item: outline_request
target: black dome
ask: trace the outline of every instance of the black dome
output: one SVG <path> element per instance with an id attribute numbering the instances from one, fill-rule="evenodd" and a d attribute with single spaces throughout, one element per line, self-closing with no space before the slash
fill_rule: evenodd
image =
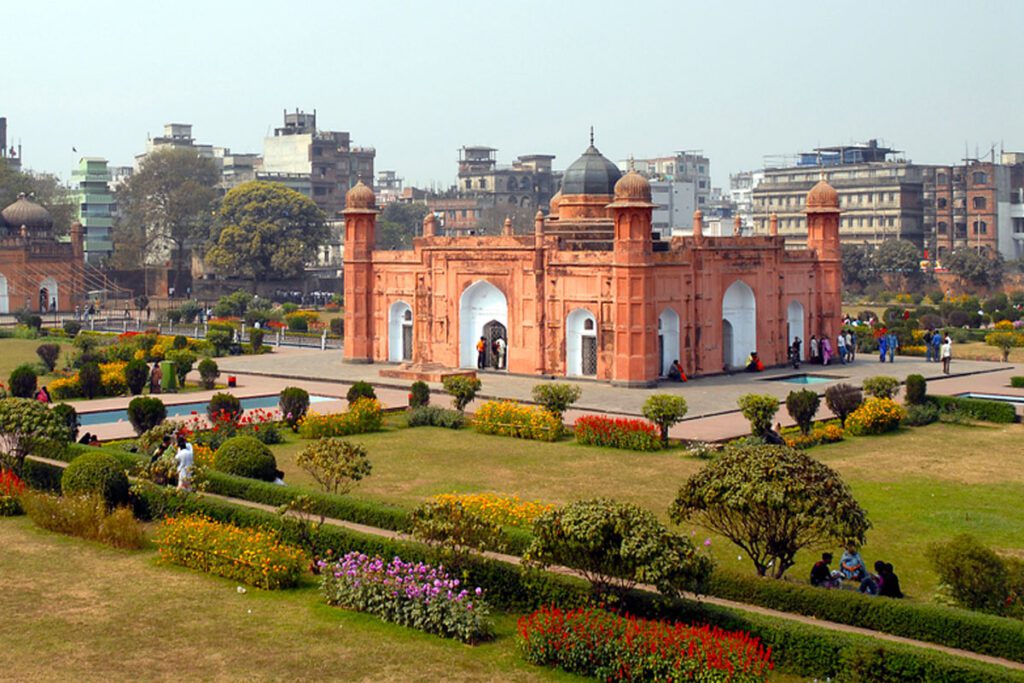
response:
<path id="1" fill-rule="evenodd" d="M 563 195 L 613 195 L 615 184 L 621 176 L 621 172 L 611 161 L 606 158 L 591 144 L 579 159 L 572 163 L 566 170 L 563 176 L 561 191 Z"/>

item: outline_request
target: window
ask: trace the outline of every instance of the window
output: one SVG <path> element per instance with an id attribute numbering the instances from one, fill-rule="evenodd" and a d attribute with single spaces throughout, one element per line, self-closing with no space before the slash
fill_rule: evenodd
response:
<path id="1" fill-rule="evenodd" d="M 594 320 L 589 318 L 584 321 L 583 328 L 586 331 L 594 331 Z"/>
<path id="2" fill-rule="evenodd" d="M 984 221 L 974 221 L 973 226 L 973 234 L 987 234 L 987 223 Z"/>
<path id="3" fill-rule="evenodd" d="M 706 187 L 706 182 L 702 180 L 698 183 L 700 189 L 702 189 Z"/>
<path id="4" fill-rule="evenodd" d="M 987 184 L 987 174 L 983 172 L 973 172 L 973 183 L 976 185 L 983 184 Z"/>
<path id="5" fill-rule="evenodd" d="M 465 188 L 467 189 L 471 189 L 472 185 L 472 181 L 470 179 L 466 179 L 465 182 Z"/>
<path id="6" fill-rule="evenodd" d="M 481 178 L 478 182 L 478 185 L 480 189 L 486 189 L 487 185 L 487 182 L 485 178 Z"/>
<path id="7" fill-rule="evenodd" d="M 326 195 L 327 191 L 327 188 L 320 186 L 318 186 L 314 188 L 314 195 L 317 196 L 321 196 Z"/>
<path id="8" fill-rule="evenodd" d="M 985 197 L 981 196 L 975 196 L 972 201 L 974 209 L 978 209 L 983 210 L 987 208 L 987 201 Z"/>
<path id="9" fill-rule="evenodd" d="M 947 204 L 947 199 L 945 198 L 938 198 L 936 201 L 938 208 L 946 208 Z"/>
<path id="10" fill-rule="evenodd" d="M 947 231 L 947 222 L 939 222 L 937 225 L 938 234 L 946 235 Z"/>
<path id="11" fill-rule="evenodd" d="M 943 184 L 943 185 L 947 183 L 947 177 L 945 173 L 939 173 L 936 177 L 936 183 L 939 184 Z"/>

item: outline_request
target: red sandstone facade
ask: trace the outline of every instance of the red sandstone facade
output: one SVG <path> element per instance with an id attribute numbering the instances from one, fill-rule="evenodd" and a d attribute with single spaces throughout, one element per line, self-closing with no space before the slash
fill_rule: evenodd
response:
<path id="1" fill-rule="evenodd" d="M 515 374 L 592 377 L 625 386 L 651 386 L 676 358 L 690 375 L 714 373 L 741 365 L 754 349 L 768 365 L 785 363 L 789 341 L 799 336 L 806 351 L 810 335 L 835 337 L 841 321 L 838 193 L 822 180 L 808 195 L 809 249 L 788 250 L 774 228 L 768 236 L 716 238 L 702 236 L 700 211 L 696 212 L 693 236 L 662 242 L 652 241 L 650 187 L 646 180 L 632 171 L 619 178 L 617 170 L 606 168 L 607 182 L 574 182 L 573 168 L 586 159 L 593 172 L 597 150 L 592 147 L 566 173 L 562 191 L 551 200 L 551 215 L 537 214 L 533 235 L 514 235 L 508 222 L 502 236 L 438 237 L 432 214 L 425 217 L 423 237 L 415 239 L 413 251 L 374 251 L 375 214 L 373 192 L 361 184 L 349 191 L 345 216 L 345 358 L 347 362 L 405 362 L 477 368 L 476 341 L 485 336 L 487 366 L 492 367 L 491 342 L 499 336 L 507 341 L 507 370 Z"/>

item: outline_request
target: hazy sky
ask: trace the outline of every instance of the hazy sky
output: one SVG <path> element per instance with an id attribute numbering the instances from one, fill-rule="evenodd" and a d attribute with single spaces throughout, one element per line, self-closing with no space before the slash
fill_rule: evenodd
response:
<path id="1" fill-rule="evenodd" d="M 166 122 L 192 122 L 196 141 L 257 153 L 286 108 L 317 109 L 320 128 L 350 131 L 355 144 L 377 147 L 376 169 L 396 169 L 409 183 L 452 182 L 459 146 L 480 143 L 497 148 L 500 164 L 527 153 L 556 153 L 556 168 L 564 168 L 586 148 L 589 125 L 595 125 L 597 146 L 611 159 L 659 155 L 680 149 L 701 149 L 710 157 L 715 185 L 727 184 L 728 172 L 759 167 L 764 156 L 877 137 L 919 162 L 952 162 L 964 156 L 964 148 L 1024 150 L 1021 32 L 1024 27 L 1024 4 L 1021 0 L 802 2 L 653 1 L 405 2 L 124 1 L 52 2 L 37 0 L 3 6 L 5 18 L 0 59 L 0 116 L 8 117 L 9 141 L 23 144 L 26 167 L 67 176 L 81 155 L 105 156 L 116 164 L 129 164 Z"/>

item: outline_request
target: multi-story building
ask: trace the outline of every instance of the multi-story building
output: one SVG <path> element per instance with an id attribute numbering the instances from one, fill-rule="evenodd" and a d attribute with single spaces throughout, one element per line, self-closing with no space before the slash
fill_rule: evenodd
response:
<path id="1" fill-rule="evenodd" d="M 110 186 L 111 177 L 107 160 L 99 157 L 83 157 L 79 163 L 79 167 L 72 172 L 72 182 L 78 219 L 83 228 L 84 260 L 89 264 L 98 265 L 111 255 L 113 248 L 111 233 L 116 207 L 115 198 Z"/>
<path id="2" fill-rule="evenodd" d="M 709 202 L 711 195 L 710 160 L 699 150 L 677 151 L 674 155 L 650 158 L 625 160 L 617 164 L 622 171 L 631 168 L 650 180 L 668 180 L 694 183 L 694 205 L 702 211 Z"/>
<path id="3" fill-rule="evenodd" d="M 382 170 L 377 172 L 377 178 L 376 183 L 378 204 L 383 205 L 400 201 L 403 199 L 403 178 L 398 177 L 397 172 L 393 170 Z"/>
<path id="4" fill-rule="evenodd" d="M 675 234 L 682 235 L 692 234 L 693 215 L 696 209 L 695 184 L 691 181 L 669 180 L 651 180 L 650 184 L 652 196 L 652 203 L 656 205 L 652 213 L 652 228 L 661 234 L 664 240 Z"/>
<path id="5" fill-rule="evenodd" d="M 787 237 L 787 245 L 803 247 L 807 238 L 807 222 L 802 210 L 803 196 L 818 180 L 825 179 L 838 191 L 841 205 L 840 238 L 845 243 L 861 243 L 878 244 L 890 238 L 906 239 L 920 247 L 924 246 L 922 194 L 925 168 L 902 160 L 889 160 L 896 150 L 879 146 L 874 139 L 865 144 L 820 148 L 801 154 L 795 166 L 765 169 L 763 178 L 753 190 L 752 210 L 755 234 L 768 234 L 771 214 L 777 214 L 779 234 Z"/>
<path id="6" fill-rule="evenodd" d="M 213 145 L 205 144 L 196 144 L 195 140 L 192 135 L 192 125 L 184 123 L 166 123 L 164 127 L 164 133 L 160 136 L 147 138 L 146 151 L 135 158 L 137 168 L 145 157 L 155 151 L 163 149 L 177 149 L 186 148 L 194 150 L 198 156 L 212 159 L 216 157 Z"/>
<path id="7" fill-rule="evenodd" d="M 736 213 L 740 218 L 743 230 L 752 233 L 754 229 L 753 213 L 753 190 L 764 178 L 764 170 L 745 171 L 730 175 L 730 182 L 729 197 L 735 208 Z"/>
<path id="8" fill-rule="evenodd" d="M 297 110 L 293 113 L 284 112 L 284 125 L 275 129 L 273 136 L 265 138 L 262 166 L 255 174 L 258 179 L 281 182 L 309 196 L 331 219 L 344 207 L 344 194 L 361 179 L 368 183 L 373 183 L 375 150 L 371 147 L 353 147 L 349 132 L 318 130 L 315 109 L 311 115 Z"/>

